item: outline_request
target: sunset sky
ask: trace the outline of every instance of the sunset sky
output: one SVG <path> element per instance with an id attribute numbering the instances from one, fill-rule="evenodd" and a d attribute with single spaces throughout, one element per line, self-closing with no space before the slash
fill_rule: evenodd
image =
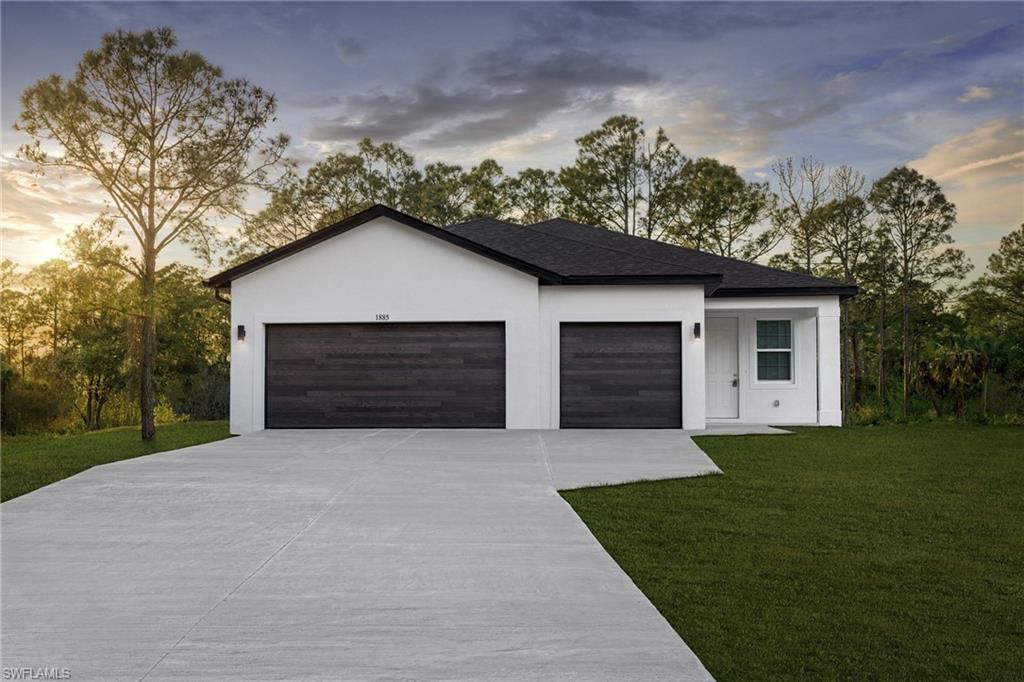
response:
<path id="1" fill-rule="evenodd" d="M 365 136 L 398 142 L 415 153 L 421 163 L 439 159 L 469 166 L 488 156 L 497 159 L 509 173 L 528 166 L 555 168 L 572 162 L 575 138 L 617 112 L 640 116 L 651 131 L 661 125 L 688 156 L 711 155 L 737 166 L 748 179 L 767 179 L 770 162 L 777 157 L 812 155 L 830 165 L 851 164 L 872 179 L 904 163 L 938 180 L 960 211 L 955 237 L 980 270 L 1001 236 L 1024 221 L 1024 7 L 1021 3 L 845 4 L 819 3 L 630 4 L 490 3 L 460 4 L 200 3 L 2 3 L 3 254 L 27 265 L 59 255 L 59 239 L 76 224 L 92 221 L 104 199 L 91 183 L 75 176 L 35 178 L 15 153 L 27 138 L 12 131 L 23 89 L 50 73 L 71 74 L 79 58 L 107 31 L 169 25 L 177 31 L 181 47 L 201 52 L 231 76 L 243 77 L 279 95 L 279 128 L 292 136 L 291 156 L 306 165 Z"/>

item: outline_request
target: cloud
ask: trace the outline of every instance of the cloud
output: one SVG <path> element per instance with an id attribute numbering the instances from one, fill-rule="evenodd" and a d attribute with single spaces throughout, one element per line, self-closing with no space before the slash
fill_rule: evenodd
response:
<path id="1" fill-rule="evenodd" d="M 303 109 L 319 109 L 328 108 L 339 105 L 342 101 L 339 96 L 332 94 L 312 92 L 314 93 L 299 93 L 288 96 L 288 104 Z"/>
<path id="2" fill-rule="evenodd" d="M 947 196 L 958 206 L 958 225 L 955 231 L 957 241 L 972 253 L 977 253 L 976 264 L 981 265 L 986 254 L 983 245 L 993 242 L 1024 221 L 1024 125 L 1016 118 L 994 119 L 933 146 L 926 154 L 908 164 L 923 174 L 940 182 Z"/>
<path id="3" fill-rule="evenodd" d="M 980 175 L 997 178 L 1018 175 L 1024 161 L 1024 124 L 1009 118 L 1000 118 L 981 124 L 972 130 L 935 145 L 922 157 L 909 163 L 920 172 L 937 180 L 948 180 L 956 178 L 976 177 Z"/>
<path id="4" fill-rule="evenodd" d="M 365 44 L 353 38 L 344 37 L 336 39 L 334 43 L 335 49 L 340 59 L 344 62 L 351 62 L 362 56 L 366 50 Z"/>
<path id="5" fill-rule="evenodd" d="M 459 85 L 446 87 L 434 82 L 421 82 L 405 88 L 350 95 L 342 100 L 341 111 L 331 119 L 317 122 L 309 135 L 313 140 L 338 142 L 366 137 L 399 141 L 412 139 L 427 147 L 460 146 L 495 142 L 506 137 L 529 131 L 551 114 L 562 111 L 593 111 L 608 107 L 613 101 L 615 88 L 654 82 L 655 78 L 647 69 L 631 65 L 622 59 L 611 59 L 601 52 L 576 49 L 556 50 L 536 55 L 524 55 L 521 49 L 514 47 L 485 52 L 477 57 L 458 77 Z"/>
<path id="6" fill-rule="evenodd" d="M 91 222 L 104 208 L 99 186 L 91 179 L 72 173 L 61 175 L 55 173 L 39 177 L 34 173 L 30 164 L 14 157 L 3 156 L 0 178 L 3 199 L 0 217 L 3 225 L 4 255 L 28 263 L 37 263 L 58 255 L 60 238 L 78 224 Z"/>
<path id="7" fill-rule="evenodd" d="M 802 79 L 780 80 L 771 91 L 760 94 L 745 92 L 743 87 L 729 88 L 720 85 L 705 87 L 692 94 L 685 92 L 674 96 L 676 116 L 664 124 L 667 134 L 686 155 L 711 155 L 742 170 L 758 168 L 767 165 L 777 153 L 781 135 L 789 131 L 808 127 L 839 112 L 858 99 L 859 85 L 838 77 L 823 83 Z"/>
<path id="8" fill-rule="evenodd" d="M 974 85 L 969 85 L 958 98 L 958 101 L 964 103 L 989 100 L 997 96 L 997 92 L 994 88 Z"/>
<path id="9" fill-rule="evenodd" d="M 752 3 L 634 3 L 612 2 L 574 2 L 545 7 L 545 11 L 537 11 L 535 5 L 523 11 L 523 20 L 533 41 L 539 44 L 559 43 L 592 44 L 596 42 L 667 38 L 674 41 L 708 41 L 745 30 L 803 28 L 846 17 L 861 21 L 872 17 L 902 14 L 911 10 L 899 3 L 826 3 L 776 3 L 769 7 Z"/>

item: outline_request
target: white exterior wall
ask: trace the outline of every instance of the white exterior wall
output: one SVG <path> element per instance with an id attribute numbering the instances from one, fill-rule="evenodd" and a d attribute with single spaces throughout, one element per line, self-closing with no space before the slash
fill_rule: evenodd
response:
<path id="1" fill-rule="evenodd" d="M 541 421 L 538 409 L 538 287 L 536 278 L 388 219 L 379 218 L 232 281 L 231 433 L 244 434 L 264 428 L 264 325 L 275 323 L 318 323 L 375 322 L 377 314 L 388 314 L 390 322 L 506 321 L 506 425 L 510 428 L 535 428 Z M 239 342 L 236 337 L 237 325 L 246 325 L 246 341 Z"/>
<path id="2" fill-rule="evenodd" d="M 540 373 L 540 410 L 543 428 L 558 428 L 560 400 L 559 370 L 560 358 L 560 323 L 565 322 L 679 322 L 682 326 L 682 423 L 684 429 L 703 429 L 705 412 L 704 359 L 703 342 L 693 337 L 693 325 L 704 320 L 704 286 L 645 286 L 540 286 L 540 331 L 541 366 L 549 369 Z"/>
<path id="3" fill-rule="evenodd" d="M 682 327 L 682 422 L 685 429 L 705 428 L 705 373 L 704 340 L 694 338 L 693 326 L 711 316 L 739 317 L 739 418 L 725 422 L 840 425 L 839 308 L 837 296 L 704 299 L 703 286 L 539 286 L 536 278 L 385 218 L 372 221 L 232 281 L 231 433 L 244 434 L 264 428 L 265 325 L 276 323 L 323 323 L 376 322 L 382 313 L 391 322 L 505 321 L 506 356 L 506 424 L 508 428 L 559 428 L 559 329 L 561 322 L 678 322 Z M 795 378 L 791 385 L 760 385 L 754 379 L 754 322 L 760 317 L 793 319 Z M 246 327 L 246 340 L 237 341 L 237 325 Z"/>
<path id="4" fill-rule="evenodd" d="M 711 423 L 736 423 L 841 425 L 840 379 L 839 304 L 838 296 L 764 297 L 707 299 L 706 304 L 706 317 L 734 317 L 738 319 L 739 415 L 738 419 L 712 419 Z M 757 382 L 756 377 L 756 323 L 757 319 L 791 319 L 793 324 L 793 381 L 788 383 L 774 382 Z"/>

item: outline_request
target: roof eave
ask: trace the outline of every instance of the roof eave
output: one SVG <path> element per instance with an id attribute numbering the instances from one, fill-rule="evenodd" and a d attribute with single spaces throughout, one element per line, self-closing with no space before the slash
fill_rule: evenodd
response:
<path id="1" fill-rule="evenodd" d="M 838 295 L 841 301 L 858 295 L 859 289 L 856 285 L 837 285 L 832 286 L 780 287 L 734 288 L 722 287 L 714 292 L 714 297 L 726 298 L 731 297 L 758 297 L 791 296 Z"/>
<path id="2" fill-rule="evenodd" d="M 561 282 L 562 276 L 442 229 L 384 205 L 378 204 L 345 219 L 215 275 L 204 281 L 205 286 L 216 289 L 230 289 L 232 281 L 273 263 L 368 222 L 376 218 L 385 217 L 500 263 L 536 277 L 544 284 L 556 284 Z"/>

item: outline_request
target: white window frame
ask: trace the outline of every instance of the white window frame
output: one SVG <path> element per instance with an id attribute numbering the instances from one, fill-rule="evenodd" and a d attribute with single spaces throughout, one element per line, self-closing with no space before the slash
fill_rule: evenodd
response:
<path id="1" fill-rule="evenodd" d="M 753 363 L 752 372 L 755 385 L 767 387 L 781 387 L 796 386 L 796 325 L 793 317 L 755 317 L 752 326 L 752 343 L 753 355 L 752 359 Z M 790 343 L 788 348 L 771 348 L 759 349 L 758 344 L 758 325 L 760 321 L 771 322 L 784 321 L 790 323 Z M 760 379 L 759 374 L 759 356 L 760 352 L 788 352 L 790 357 L 790 379 Z"/>

